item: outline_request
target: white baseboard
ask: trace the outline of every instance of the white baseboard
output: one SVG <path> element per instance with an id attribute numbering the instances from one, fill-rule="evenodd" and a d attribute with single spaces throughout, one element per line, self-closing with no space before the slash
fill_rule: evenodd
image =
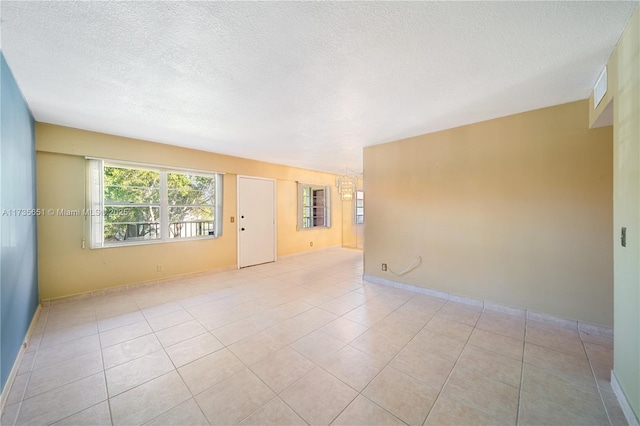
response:
<path id="1" fill-rule="evenodd" d="M 525 309 L 512 307 L 511 306 L 503 305 L 484 300 L 484 309 L 492 311 L 506 314 L 518 317 L 522 319 L 526 319 L 527 312 Z"/>
<path id="2" fill-rule="evenodd" d="M 635 415 L 619 383 L 613 370 L 611 373 L 611 386 L 616 397 L 624 414 L 626 419 L 630 426 L 640 426 L 638 418 Z"/>
<path id="3" fill-rule="evenodd" d="M 363 274 L 363 280 L 369 282 L 393 287 L 457 302 L 481 308 L 487 310 L 504 313 L 533 321 L 540 322 L 555 326 L 574 329 L 613 338 L 613 331 L 611 327 L 587 323 L 575 320 L 538 312 L 523 308 L 504 305 L 489 301 L 461 296 L 441 291 L 399 282 L 374 276 Z"/>
<path id="4" fill-rule="evenodd" d="M 5 384 L 0 395 L 0 416 L 4 411 L 6 402 L 10 391 L 19 370 L 22 360 L 27 349 L 34 329 L 38 321 L 42 306 L 39 304 L 35 312 L 22 344 L 15 360 L 12 368 Z"/>
<path id="5" fill-rule="evenodd" d="M 449 298 L 449 294 L 444 292 L 423 287 L 415 286 L 408 284 L 398 282 L 391 280 L 368 275 L 363 275 L 363 280 L 377 284 L 385 285 L 418 293 L 436 297 L 448 300 Z"/>

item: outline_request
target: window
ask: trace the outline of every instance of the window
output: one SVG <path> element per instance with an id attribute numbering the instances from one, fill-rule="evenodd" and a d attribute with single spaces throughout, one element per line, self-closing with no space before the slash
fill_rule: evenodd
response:
<path id="1" fill-rule="evenodd" d="M 215 236 L 215 217 L 216 177 L 172 172 L 167 174 L 167 184 L 169 227 L 169 238 L 197 237 L 202 236 Z"/>
<path id="2" fill-rule="evenodd" d="M 356 191 L 355 206 L 355 224 L 364 224 L 364 192 L 360 190 Z"/>
<path id="3" fill-rule="evenodd" d="M 104 243 L 122 241 L 128 239 L 137 239 L 154 240 L 160 238 L 160 173 L 157 171 L 105 166 L 103 170 L 104 182 L 104 208 L 103 212 L 104 232 Z"/>
<path id="4" fill-rule="evenodd" d="M 307 229 L 321 227 L 330 227 L 330 187 L 326 186 L 311 185 L 299 183 L 298 188 L 299 207 L 298 210 L 298 229 Z"/>
<path id="5" fill-rule="evenodd" d="M 215 237 L 220 235 L 220 221 L 216 220 L 221 214 L 221 175 L 177 171 L 106 162 L 99 160 L 89 160 L 91 210 L 87 213 L 91 216 L 91 247 L 96 248 L 109 246 L 178 240 L 177 239 Z"/>

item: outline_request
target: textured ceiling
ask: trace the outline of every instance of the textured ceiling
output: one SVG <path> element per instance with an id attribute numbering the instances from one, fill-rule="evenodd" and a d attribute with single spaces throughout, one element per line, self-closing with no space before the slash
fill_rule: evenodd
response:
<path id="1" fill-rule="evenodd" d="M 3 0 L 0 4 L 2 17 L 2 49 L 37 121 L 52 123 L 318 170 L 344 172 L 345 168 L 362 170 L 362 147 L 497 117 L 586 98 L 633 11 L 637 2 L 114 2 L 15 2 Z"/>

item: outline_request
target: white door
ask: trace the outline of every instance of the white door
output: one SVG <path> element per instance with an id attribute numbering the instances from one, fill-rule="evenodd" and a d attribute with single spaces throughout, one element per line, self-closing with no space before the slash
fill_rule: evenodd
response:
<path id="1" fill-rule="evenodd" d="M 275 210 L 275 180 L 238 176 L 238 264 L 239 268 L 276 261 L 276 233 Z"/>

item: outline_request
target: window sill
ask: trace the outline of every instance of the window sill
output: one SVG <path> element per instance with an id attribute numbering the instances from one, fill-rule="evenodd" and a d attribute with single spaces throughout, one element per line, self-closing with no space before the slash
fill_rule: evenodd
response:
<path id="1" fill-rule="evenodd" d="M 106 243 L 100 247 L 94 247 L 90 249 L 104 249 L 122 247 L 150 245 L 163 244 L 167 243 L 188 242 L 207 240 L 213 240 L 218 238 L 221 236 L 203 236 L 201 237 L 175 238 L 173 239 L 148 240 L 132 241 L 113 243 Z"/>

